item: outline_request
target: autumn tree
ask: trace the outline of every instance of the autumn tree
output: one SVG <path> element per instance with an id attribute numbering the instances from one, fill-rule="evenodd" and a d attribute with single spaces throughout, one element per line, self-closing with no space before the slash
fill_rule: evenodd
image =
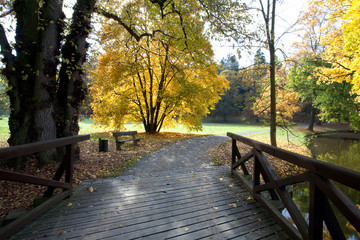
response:
<path id="1" fill-rule="evenodd" d="M 94 81 L 91 91 L 94 100 L 93 105 L 95 123 L 106 126 L 121 129 L 126 122 L 142 123 L 147 133 L 157 133 L 164 127 L 170 127 L 177 123 L 183 124 L 190 129 L 201 130 L 201 120 L 215 104 L 228 86 L 226 79 L 217 75 L 217 67 L 212 61 L 213 54 L 210 43 L 203 33 L 204 25 L 199 15 L 192 14 L 190 9 L 198 8 L 197 3 L 190 3 L 186 6 L 176 5 L 172 6 L 171 13 L 164 18 L 148 1 L 137 1 L 125 5 L 118 15 L 119 19 L 123 19 L 128 25 L 134 24 L 140 29 L 145 29 L 153 34 L 136 39 L 120 25 L 105 20 L 102 29 L 102 37 L 101 42 L 104 47 L 104 53 L 99 56 L 99 63 L 94 75 Z M 177 24 L 180 19 L 181 24 Z"/>
<path id="2" fill-rule="evenodd" d="M 291 89 L 288 85 L 288 81 L 286 71 L 283 69 L 278 69 L 276 76 L 276 93 L 277 99 L 276 114 L 277 118 L 276 121 L 276 125 L 286 127 L 290 124 L 294 114 L 300 110 L 299 103 L 299 97 L 297 93 Z M 269 103 L 271 98 L 271 94 L 269 81 L 264 81 L 266 82 L 262 82 L 262 87 L 259 94 L 253 106 L 254 113 L 258 116 L 262 117 L 266 119 L 271 117 L 271 109 Z M 269 75 L 266 76 L 269 78 Z"/>

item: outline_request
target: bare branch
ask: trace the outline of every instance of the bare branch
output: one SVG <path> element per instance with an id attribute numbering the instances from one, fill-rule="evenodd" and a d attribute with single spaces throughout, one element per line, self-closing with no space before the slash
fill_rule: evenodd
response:
<path id="1" fill-rule="evenodd" d="M 114 14 L 107 12 L 104 10 L 99 8 L 95 8 L 95 12 L 109 19 L 111 19 L 117 22 L 123 27 L 124 27 L 127 32 L 133 37 L 134 37 L 137 42 L 139 42 L 141 38 L 146 37 L 154 37 L 156 33 L 160 33 L 168 37 L 173 38 L 173 37 L 163 31 L 158 29 L 153 31 L 152 33 L 144 33 L 140 34 L 136 32 L 136 30 L 127 25 L 120 17 Z"/>

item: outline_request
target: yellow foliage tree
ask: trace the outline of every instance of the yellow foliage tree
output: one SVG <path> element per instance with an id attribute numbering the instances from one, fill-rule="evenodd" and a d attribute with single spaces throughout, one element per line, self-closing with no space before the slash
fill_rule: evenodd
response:
<path id="1" fill-rule="evenodd" d="M 277 89 L 276 94 L 277 98 L 276 113 L 276 117 L 277 125 L 285 127 L 289 125 L 294 114 L 300 110 L 299 103 L 299 98 L 297 93 L 289 89 L 286 85 L 287 80 L 285 72 L 282 68 L 278 73 L 276 77 Z M 258 116 L 269 117 L 270 113 L 270 84 L 264 84 L 261 91 L 260 96 L 256 98 L 256 101 L 253 106 L 254 113 Z"/>
<path id="2" fill-rule="evenodd" d="M 96 124 L 103 125 L 110 128 L 123 129 L 125 122 L 142 123 L 147 133 L 158 133 L 162 128 L 173 127 L 176 123 L 184 124 L 189 130 L 201 130 L 201 118 L 209 113 L 209 109 L 213 108 L 220 97 L 228 87 L 228 81 L 217 74 L 217 67 L 212 61 L 213 54 L 210 43 L 203 34 L 203 23 L 199 17 L 180 10 L 173 15 L 160 20 L 147 2 L 137 1 L 128 5 L 123 13 L 127 15 L 128 23 L 136 23 L 139 29 L 151 30 L 156 29 L 151 35 L 136 39 L 127 32 L 123 30 L 121 26 L 109 21 L 103 22 L 102 35 L 102 42 L 105 52 L 99 56 L 98 65 L 93 75 L 93 84 L 91 88 L 91 93 L 94 100 L 92 106 L 94 113 L 93 117 Z M 141 9 L 141 14 L 136 14 L 136 9 Z M 178 19 L 181 15 L 181 25 L 178 24 Z"/>

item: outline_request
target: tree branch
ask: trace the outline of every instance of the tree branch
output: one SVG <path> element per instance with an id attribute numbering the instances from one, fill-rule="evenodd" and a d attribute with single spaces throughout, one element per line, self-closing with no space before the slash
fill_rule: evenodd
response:
<path id="1" fill-rule="evenodd" d="M 137 42 L 139 42 L 141 38 L 146 37 L 155 37 L 153 36 L 157 33 L 160 33 L 168 37 L 174 38 L 161 30 L 155 30 L 151 33 L 144 33 L 140 34 L 136 32 L 136 30 L 127 25 L 120 17 L 114 14 L 107 12 L 104 10 L 99 8 L 95 8 L 95 12 L 109 19 L 111 19 L 117 22 L 123 27 L 124 27 L 127 32 L 133 37 L 134 37 Z"/>
<path id="2" fill-rule="evenodd" d="M 14 12 L 14 8 L 11 8 L 11 9 L 6 12 L 4 12 L 1 16 L 0 14 L 0 18 L 2 18 L 9 15 L 13 12 Z"/>
<path id="3" fill-rule="evenodd" d="M 6 68 L 7 74 L 5 74 L 8 78 L 10 77 L 6 75 L 14 68 L 15 58 L 15 57 L 12 53 L 12 49 L 9 43 L 4 29 L 1 23 L 0 26 L 0 41 L 1 53 L 4 57 L 2 61 L 3 61 L 4 64 L 6 64 Z"/>

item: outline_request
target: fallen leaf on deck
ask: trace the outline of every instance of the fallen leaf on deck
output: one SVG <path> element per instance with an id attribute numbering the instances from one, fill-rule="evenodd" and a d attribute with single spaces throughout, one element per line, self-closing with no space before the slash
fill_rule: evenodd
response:
<path id="1" fill-rule="evenodd" d="M 124 226 L 121 224 L 118 226 L 121 228 Z"/>
<path id="2" fill-rule="evenodd" d="M 94 189 L 91 185 L 88 189 L 88 191 L 92 193 L 93 191 L 94 193 Z"/>
<path id="3" fill-rule="evenodd" d="M 178 179 L 178 181 L 182 181 L 182 179 Z"/>
<path id="4" fill-rule="evenodd" d="M 232 203 L 228 205 L 232 207 L 234 208 L 238 207 L 237 206 L 235 203 Z"/>
<path id="5" fill-rule="evenodd" d="M 186 227 L 182 229 L 186 232 L 189 231 L 189 228 Z"/>
<path id="6" fill-rule="evenodd" d="M 139 184 L 137 183 L 139 182 L 134 182 L 135 185 Z"/>
<path id="7" fill-rule="evenodd" d="M 218 179 L 221 181 L 223 181 L 223 178 Z"/>
<path id="8" fill-rule="evenodd" d="M 67 207 L 68 205 L 68 207 L 73 205 L 72 204 L 71 202 L 69 203 L 68 203 Z"/>
<path id="9" fill-rule="evenodd" d="M 59 230 L 56 235 L 61 235 L 63 232 L 63 230 Z"/>

